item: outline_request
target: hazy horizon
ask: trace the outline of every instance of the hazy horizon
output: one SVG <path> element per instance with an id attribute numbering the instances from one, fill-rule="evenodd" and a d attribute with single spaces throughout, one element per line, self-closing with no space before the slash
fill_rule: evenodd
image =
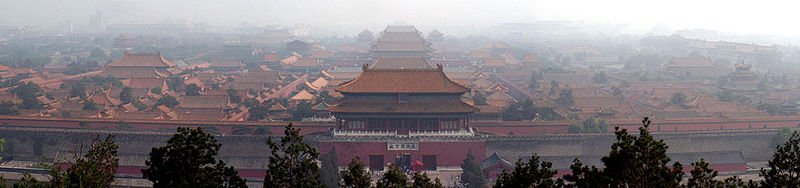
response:
<path id="1" fill-rule="evenodd" d="M 106 23 L 146 23 L 187 22 L 206 23 L 214 26 L 237 27 L 245 23 L 258 26 L 278 24 L 287 25 L 305 24 L 320 27 L 359 27 L 352 30 L 381 26 L 396 23 L 406 23 L 420 26 L 455 27 L 484 27 L 507 23 L 527 23 L 539 21 L 578 21 L 590 24 L 622 25 L 625 33 L 645 33 L 657 25 L 664 25 L 674 30 L 689 29 L 708 29 L 726 33 L 789 36 L 796 37 L 800 27 L 787 24 L 789 18 L 800 17 L 800 13 L 791 11 L 797 3 L 786 1 L 731 2 L 718 0 L 697 2 L 688 0 L 664 1 L 646 1 L 624 0 L 596 1 L 571 0 L 553 1 L 484 1 L 480 0 L 436 1 L 413 0 L 403 1 L 383 1 L 349 0 L 335 2 L 320 0 L 291 1 L 281 0 L 272 1 L 238 0 L 220 2 L 209 0 L 175 0 L 167 1 L 145 0 L 75 0 L 67 1 L 45 0 L 29 0 L 25 1 L 1 0 L 0 24 L 11 25 L 28 24 L 49 26 L 65 23 L 88 24 L 89 17 L 98 11 L 102 12 Z"/>

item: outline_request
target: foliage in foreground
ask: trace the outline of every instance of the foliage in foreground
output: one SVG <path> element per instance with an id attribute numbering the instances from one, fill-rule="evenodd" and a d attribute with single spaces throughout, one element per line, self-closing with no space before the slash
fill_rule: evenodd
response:
<path id="1" fill-rule="evenodd" d="M 601 170 L 596 167 L 583 165 L 580 160 L 576 159 L 571 167 L 572 174 L 564 176 L 565 181 L 574 183 L 575 187 L 586 187 L 594 185 L 598 185 L 612 187 L 679 187 L 683 173 L 681 164 L 676 162 L 669 166 L 670 158 L 665 155 L 668 147 L 663 140 L 655 140 L 647 129 L 651 123 L 648 118 L 644 118 L 642 127 L 640 127 L 638 136 L 629 134 L 626 129 L 615 128 L 616 141 L 612 145 L 608 156 L 603 157 L 602 161 L 606 167 Z"/>
<path id="2" fill-rule="evenodd" d="M 150 158 L 145 162 L 147 168 L 142 170 L 144 178 L 150 180 L 155 188 L 164 187 L 246 187 L 245 180 L 239 177 L 237 171 L 232 167 L 227 166 L 223 161 L 215 159 L 220 147 L 215 137 L 199 128 L 194 129 L 182 127 L 177 129 L 177 133 L 169 140 L 166 146 L 153 148 L 150 154 Z"/>
<path id="3" fill-rule="evenodd" d="M 346 170 L 341 172 L 342 182 L 342 187 L 347 188 L 356 188 L 369 187 L 371 184 L 371 178 L 369 172 L 366 171 L 363 162 L 357 157 L 352 159 L 348 166 Z"/>
<path id="4" fill-rule="evenodd" d="M 97 135 L 93 140 L 86 154 L 82 156 L 77 152 L 74 163 L 64 171 L 55 170 L 51 173 L 52 179 L 51 184 L 55 187 L 109 187 L 114 180 L 114 176 L 118 167 L 119 160 L 117 152 L 119 146 L 115 143 L 113 134 L 101 139 Z"/>
<path id="5" fill-rule="evenodd" d="M 279 143 L 274 142 L 271 138 L 267 140 L 267 144 L 271 151 L 269 162 L 264 180 L 264 187 L 286 188 L 293 187 L 321 187 L 324 185 L 319 181 L 320 171 L 316 161 L 319 157 L 319 152 L 313 147 L 303 142 L 303 137 L 298 130 L 290 124 L 284 129 L 284 137 L 281 138 Z"/>
<path id="6" fill-rule="evenodd" d="M 486 176 L 484 174 L 478 161 L 477 162 L 471 151 L 468 153 L 461 166 L 462 170 L 462 174 L 461 174 L 459 183 L 462 187 L 469 188 L 482 188 L 486 186 L 487 182 Z"/>

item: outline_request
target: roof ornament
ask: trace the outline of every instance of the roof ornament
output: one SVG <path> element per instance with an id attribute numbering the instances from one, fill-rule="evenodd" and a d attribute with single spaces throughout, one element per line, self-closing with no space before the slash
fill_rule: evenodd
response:
<path id="1" fill-rule="evenodd" d="M 437 68 L 438 70 L 443 71 L 443 67 L 442 64 L 437 64 Z"/>
<path id="2" fill-rule="evenodd" d="M 369 70 L 368 65 L 369 64 L 363 64 L 362 69 L 363 72 L 365 72 Z"/>

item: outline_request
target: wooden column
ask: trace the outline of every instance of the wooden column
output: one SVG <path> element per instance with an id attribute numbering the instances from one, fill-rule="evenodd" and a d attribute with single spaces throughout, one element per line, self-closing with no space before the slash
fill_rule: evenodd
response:
<path id="1" fill-rule="evenodd" d="M 469 116 L 465 116 L 464 119 L 464 129 L 468 129 L 469 125 Z"/>
<path id="2" fill-rule="evenodd" d="M 442 129 L 441 124 L 441 118 L 437 117 L 436 120 L 435 125 L 437 130 L 441 130 Z"/>
<path id="3" fill-rule="evenodd" d="M 420 131 L 420 127 L 418 123 L 416 125 L 416 131 Z"/>
<path id="4" fill-rule="evenodd" d="M 420 118 L 415 118 L 416 120 L 416 125 L 418 128 L 419 130 L 420 124 Z"/>

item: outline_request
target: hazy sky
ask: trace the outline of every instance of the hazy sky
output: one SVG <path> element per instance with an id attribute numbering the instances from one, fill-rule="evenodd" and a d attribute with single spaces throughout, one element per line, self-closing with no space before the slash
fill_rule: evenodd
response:
<path id="1" fill-rule="evenodd" d="M 214 25 L 237 26 L 244 22 L 260 25 L 275 24 L 292 25 L 300 23 L 312 25 L 354 27 L 377 26 L 400 22 L 419 25 L 486 26 L 507 22 L 530 22 L 538 20 L 576 20 L 594 23 L 628 24 L 634 30 L 648 30 L 658 23 L 663 23 L 674 29 L 703 28 L 743 34 L 756 34 L 799 35 L 800 27 L 793 18 L 800 18 L 799 3 L 786 0 L 678 0 L 658 1 L 636 0 L 531 0 L 527 1 L 507 0 L 391 0 L 191 0 L 0 0 L 0 24 L 18 24 L 22 23 L 51 24 L 70 22 L 78 24 L 87 24 L 89 15 L 101 10 L 109 23 L 184 21 L 203 22 Z"/>

